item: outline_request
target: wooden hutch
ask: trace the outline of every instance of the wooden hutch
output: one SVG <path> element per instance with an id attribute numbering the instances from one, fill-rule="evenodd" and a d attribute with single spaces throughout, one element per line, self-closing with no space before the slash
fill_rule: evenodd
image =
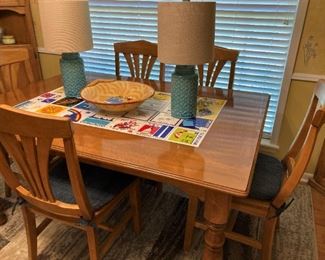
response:
<path id="1" fill-rule="evenodd" d="M 0 0 L 0 26 L 4 31 L 4 35 L 13 35 L 16 40 L 16 44 L 10 45 L 3 45 L 0 39 L 0 48 L 5 48 L 26 47 L 34 55 L 31 55 L 32 59 L 31 61 L 33 66 L 34 73 L 36 80 L 41 79 L 41 72 L 39 58 L 37 50 L 37 44 L 33 24 L 30 6 L 30 0 Z"/>

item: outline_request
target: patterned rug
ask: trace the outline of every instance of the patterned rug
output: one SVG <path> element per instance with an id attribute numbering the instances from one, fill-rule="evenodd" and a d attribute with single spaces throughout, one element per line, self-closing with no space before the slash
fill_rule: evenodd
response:
<path id="1" fill-rule="evenodd" d="M 187 207 L 187 199 L 179 195 L 179 192 L 166 191 L 157 195 L 152 187 L 147 185 L 142 188 L 142 215 L 143 227 L 140 235 L 135 235 L 130 225 L 115 243 L 104 259 L 125 260 L 143 260 L 200 259 L 202 248 L 203 235 L 202 231 L 196 231 L 191 252 L 187 256 L 183 254 L 182 249 L 186 211 Z M 311 260 L 316 259 L 314 228 L 310 188 L 305 185 L 300 185 L 294 194 L 295 200 L 288 210 L 284 212 L 281 218 L 273 253 L 273 259 L 280 260 Z M 38 238 L 38 249 L 39 259 L 68 259 L 88 259 L 87 243 L 85 234 L 80 230 L 69 227 L 57 222 L 52 222 Z M 10 208 L 6 211 L 9 219 L 7 224 L 0 227 L 0 259 L 5 260 L 20 259 L 27 259 L 27 246 L 24 228 L 19 206 L 12 216 Z M 249 248 L 235 242 L 227 241 L 225 247 L 225 259 L 231 260 L 250 259 L 258 259 L 258 253 Z M 243 232 L 258 234 L 259 223 L 242 214 L 235 227 Z M 118 213 L 113 217 L 118 218 Z"/>

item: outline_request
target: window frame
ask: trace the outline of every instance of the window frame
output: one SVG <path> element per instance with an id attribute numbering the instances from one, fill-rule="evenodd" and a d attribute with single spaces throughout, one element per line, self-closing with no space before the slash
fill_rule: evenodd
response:
<path id="1" fill-rule="evenodd" d="M 279 95 L 278 107 L 276 113 L 272 134 L 264 133 L 262 137 L 262 141 L 261 145 L 266 148 L 274 151 L 279 149 L 279 145 L 278 143 L 283 119 L 286 107 L 288 95 L 291 83 L 293 77 L 294 67 L 298 51 L 300 41 L 306 16 L 309 3 L 310 0 L 299 0 L 298 3 L 295 22 L 293 29 L 292 37 L 289 45 L 286 66 L 285 64 L 284 74 Z M 61 55 L 58 53 L 49 51 L 45 51 L 42 47 L 38 47 L 38 53 Z M 37 24 L 38 21 L 35 21 L 35 28 L 40 28 L 40 24 Z"/>
<path id="2" fill-rule="evenodd" d="M 299 0 L 297 9 L 295 22 L 291 39 L 290 44 L 288 49 L 287 62 L 285 66 L 284 74 L 279 95 L 278 107 L 276 113 L 272 134 L 267 136 L 263 135 L 263 139 L 262 145 L 272 149 L 279 150 L 279 138 L 281 130 L 283 118 L 286 110 L 287 100 L 290 88 L 291 82 L 293 78 L 294 68 L 298 52 L 300 41 L 302 34 L 309 3 L 310 0 Z"/>

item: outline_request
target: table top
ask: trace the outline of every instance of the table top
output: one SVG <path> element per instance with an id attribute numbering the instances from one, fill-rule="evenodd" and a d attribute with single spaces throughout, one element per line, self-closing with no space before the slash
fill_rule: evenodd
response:
<path id="1" fill-rule="evenodd" d="M 255 162 L 262 134 L 269 99 L 268 95 L 244 92 L 234 91 L 233 100 L 229 100 L 221 112 L 199 147 L 193 147 L 137 136 L 125 134 L 109 130 L 74 124 L 74 136 L 78 155 L 80 159 L 112 169 L 150 179 L 176 184 L 188 184 L 194 187 L 201 187 L 223 192 L 237 196 L 247 196 L 249 191 Z M 54 89 L 62 85 L 60 77 L 59 76 L 28 85 L 29 86 L 4 93 L 0 93 L 0 103 L 14 105 L 37 96 L 43 93 Z M 169 91 L 171 86 L 167 83 L 163 83 L 155 81 L 142 81 L 161 91 Z M 220 97 L 220 92 L 212 88 L 204 88 L 199 91 L 200 96 Z M 63 151 L 62 141 L 54 140 L 53 149 L 59 152 Z M 93 79 L 95 75 L 88 78 Z"/>

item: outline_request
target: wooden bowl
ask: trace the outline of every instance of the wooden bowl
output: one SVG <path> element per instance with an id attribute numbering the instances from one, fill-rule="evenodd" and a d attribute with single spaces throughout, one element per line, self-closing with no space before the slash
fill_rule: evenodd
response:
<path id="1" fill-rule="evenodd" d="M 105 110 L 109 112 L 116 112 L 129 111 L 134 109 L 147 99 L 154 95 L 154 89 L 148 85 L 136 82 L 126 81 L 112 80 L 108 80 L 100 79 L 94 81 L 89 84 L 82 90 L 80 94 L 83 99 L 90 103 L 94 104 L 99 108 Z"/>

